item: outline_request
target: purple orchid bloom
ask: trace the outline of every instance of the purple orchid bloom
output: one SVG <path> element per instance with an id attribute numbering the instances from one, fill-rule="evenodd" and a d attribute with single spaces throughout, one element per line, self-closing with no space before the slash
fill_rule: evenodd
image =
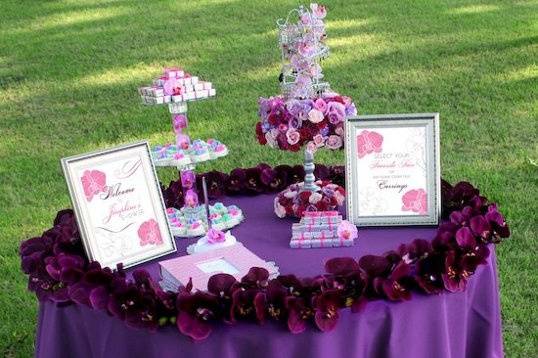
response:
<path id="1" fill-rule="evenodd" d="M 315 166 L 314 173 L 315 177 L 319 180 L 329 180 L 330 178 L 330 168 L 322 164 L 318 164 Z"/>
<path id="2" fill-rule="evenodd" d="M 455 237 L 458 244 L 460 248 L 466 252 L 474 250 L 476 246 L 477 245 L 476 240 L 470 228 L 466 227 L 461 227 L 456 233 Z"/>
<path id="3" fill-rule="evenodd" d="M 156 303 L 154 297 L 145 294 L 133 283 L 122 280 L 116 280 L 113 286 L 113 289 L 108 300 L 107 307 L 109 313 L 114 316 L 124 321 L 129 327 L 138 328 L 146 328 L 154 332 L 158 328 L 159 324 L 156 307 Z"/>
<path id="4" fill-rule="evenodd" d="M 341 306 L 341 299 L 338 290 L 330 290 L 322 293 L 318 296 L 314 297 L 314 302 L 315 312 L 314 317 L 316 325 L 321 331 L 326 332 L 330 331 L 334 329 L 337 323 L 339 316 L 339 310 Z"/>
<path id="5" fill-rule="evenodd" d="M 230 172 L 230 174 L 226 183 L 226 187 L 228 192 L 231 193 L 238 193 L 244 188 L 246 180 L 246 174 L 245 170 L 240 168 L 236 168 Z"/>
<path id="6" fill-rule="evenodd" d="M 221 197 L 225 194 L 226 187 L 225 186 L 226 182 L 228 179 L 227 175 L 218 171 L 213 170 L 204 174 L 206 181 L 209 199 L 213 199 Z M 197 185 L 199 181 L 201 187 L 201 180 L 197 180 Z"/>
<path id="7" fill-rule="evenodd" d="M 274 167 L 274 175 L 271 181 L 269 182 L 268 187 L 275 191 L 280 191 L 287 187 L 290 182 L 289 177 L 290 179 L 290 173 L 292 173 L 292 167 L 288 165 L 281 165 Z"/>
<path id="8" fill-rule="evenodd" d="M 252 267 L 245 276 L 241 279 L 241 283 L 242 283 L 244 287 L 248 287 L 263 288 L 267 287 L 269 278 L 269 272 L 264 268 L 256 267 Z"/>
<path id="9" fill-rule="evenodd" d="M 333 258 L 328 260 L 325 264 L 325 269 L 327 273 L 335 275 L 343 275 L 348 274 L 355 271 L 357 271 L 361 268 L 355 259 L 348 257 L 342 257 L 340 258 Z"/>
<path id="10" fill-rule="evenodd" d="M 196 341 L 206 339 L 210 334 L 212 330 L 214 322 L 218 319 L 218 312 L 219 307 L 217 297 L 209 293 L 198 291 L 194 293 L 183 291 L 178 294 L 176 305 L 178 310 L 176 322 L 177 327 L 181 333 L 188 336 Z"/>
<path id="11" fill-rule="evenodd" d="M 402 261 L 398 264 L 397 264 L 387 278 L 379 277 L 374 278 L 373 283 L 374 289 L 378 294 L 386 297 L 392 301 L 398 301 L 411 299 L 410 285 L 411 277 L 410 278 L 411 269 L 410 265 Z"/>
<path id="12" fill-rule="evenodd" d="M 245 188 L 249 193 L 254 194 L 260 193 L 264 191 L 264 186 L 261 180 L 260 175 L 261 177 L 261 172 L 260 168 L 254 167 L 256 168 L 250 168 L 246 169 L 245 174 Z"/>
<path id="13" fill-rule="evenodd" d="M 288 316 L 287 325 L 290 332 L 294 334 L 298 334 L 304 332 L 306 329 L 306 322 L 312 318 L 314 314 L 314 310 L 308 305 L 304 298 L 292 296 L 288 296 L 285 303 L 288 311 Z"/>
<path id="14" fill-rule="evenodd" d="M 490 223 L 493 228 L 496 237 L 505 238 L 510 237 L 510 231 L 508 226 L 503 215 L 499 212 L 496 205 L 494 204 L 489 206 L 487 211 L 485 215 L 485 219 Z"/>
<path id="15" fill-rule="evenodd" d="M 232 295 L 231 317 L 231 321 L 235 322 L 240 319 L 245 320 L 258 320 L 255 304 L 255 299 L 258 294 L 263 291 L 257 288 L 241 288 L 234 291 Z"/>
<path id="16" fill-rule="evenodd" d="M 485 217 L 481 215 L 477 215 L 470 219 L 470 228 L 473 234 L 481 239 L 484 243 L 488 241 L 491 236 L 491 231 L 492 233 L 491 227 L 488 221 Z"/>
<path id="17" fill-rule="evenodd" d="M 352 312 L 357 313 L 366 305 L 366 300 L 363 296 L 367 283 L 366 275 L 362 272 L 358 263 L 353 258 L 336 258 L 328 261 L 325 265 L 326 271 L 331 275 L 325 278 L 326 286 L 330 289 L 338 289 L 344 301 L 344 306 L 351 307 Z"/>
<path id="18" fill-rule="evenodd" d="M 419 287 L 425 292 L 429 294 L 436 294 L 441 293 L 444 288 L 444 283 L 441 275 L 444 270 L 444 256 L 440 254 L 431 254 L 417 260 L 415 264 L 415 280 Z"/>
<path id="19" fill-rule="evenodd" d="M 419 259 L 428 256 L 432 251 L 432 245 L 430 241 L 422 239 L 415 239 L 409 244 L 403 244 L 399 247 L 398 252 L 399 256 L 407 263 L 414 262 Z"/>
<path id="20" fill-rule="evenodd" d="M 287 294 L 286 288 L 277 280 L 270 280 L 266 290 L 257 293 L 254 299 L 254 303 L 257 321 L 263 324 L 268 317 L 274 320 L 279 320 L 283 317 L 285 310 L 285 305 Z"/>
<path id="21" fill-rule="evenodd" d="M 460 255 L 454 251 L 449 251 L 446 256 L 445 261 L 445 268 L 442 276 L 445 288 L 452 292 L 459 292 L 464 290 L 468 279 L 475 271 L 479 264 L 485 264 L 489 254 L 489 249 L 484 245 L 480 245 L 473 251 Z"/>

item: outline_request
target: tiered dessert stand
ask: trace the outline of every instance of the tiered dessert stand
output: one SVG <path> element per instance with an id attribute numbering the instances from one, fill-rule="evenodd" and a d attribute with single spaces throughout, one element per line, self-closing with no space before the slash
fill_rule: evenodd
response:
<path id="1" fill-rule="evenodd" d="M 343 149 L 344 123 L 347 117 L 357 115 L 356 107 L 350 98 L 332 91 L 328 82 L 324 80 L 321 61 L 329 55 L 329 49 L 325 42 L 326 36 L 324 19 L 326 15 L 326 8 L 317 4 L 311 4 L 309 8 L 301 6 L 291 11 L 286 18 L 277 20 L 278 40 L 282 58 L 282 67 L 280 81 L 281 94 L 270 98 L 261 98 L 259 102 L 259 121 L 256 128 L 259 143 L 283 150 L 298 151 L 302 146 L 305 150 L 304 162 L 305 174 L 304 183 L 293 184 L 275 198 L 275 212 L 279 217 L 292 216 L 300 218 L 305 211 L 316 211 L 335 210 L 344 203 L 343 188 L 331 183 L 316 181 L 314 174 L 314 152 L 321 147 L 334 150 Z"/>
<path id="2" fill-rule="evenodd" d="M 196 187 L 196 179 L 195 170 L 196 164 L 221 158 L 228 154 L 228 149 L 224 144 L 215 139 L 209 139 L 205 141 L 198 139 L 192 140 L 187 133 L 188 124 L 187 109 L 187 103 L 216 96 L 216 91 L 210 82 L 201 81 L 197 76 L 193 76 L 177 68 L 167 68 L 162 76 L 153 81 L 153 85 L 140 88 L 139 92 L 145 105 L 167 105 L 171 114 L 172 124 L 175 135 L 175 144 L 156 145 L 152 149 L 152 156 L 156 167 L 175 167 L 179 171 L 184 195 L 184 205 L 181 209 L 173 208 L 167 208 L 169 222 L 173 235 L 181 237 L 192 237 L 205 235 L 209 226 L 222 230 L 228 229 L 239 224 L 243 219 L 242 211 L 236 205 L 226 206 L 219 202 L 209 206 L 209 220 L 204 205 L 200 205 Z M 212 222 L 208 226 L 208 220 Z"/>

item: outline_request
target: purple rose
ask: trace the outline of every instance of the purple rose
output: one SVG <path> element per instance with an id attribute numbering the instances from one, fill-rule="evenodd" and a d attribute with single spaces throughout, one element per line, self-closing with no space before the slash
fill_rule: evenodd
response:
<path id="1" fill-rule="evenodd" d="M 346 106 L 345 113 L 347 117 L 352 117 L 357 115 L 357 111 L 356 107 L 354 103 L 349 104 L 351 105 Z"/>
<path id="2" fill-rule="evenodd" d="M 335 150 L 340 148 L 343 144 L 343 141 L 341 137 L 337 135 L 330 135 L 327 140 L 326 142 L 326 146 L 327 148 Z"/>
<path id="3" fill-rule="evenodd" d="M 343 121 L 344 121 L 346 114 L 345 110 L 345 106 L 341 103 L 339 102 L 333 101 L 328 103 L 327 110 L 327 116 L 329 120 L 329 122 L 333 124 L 337 124 Z"/>

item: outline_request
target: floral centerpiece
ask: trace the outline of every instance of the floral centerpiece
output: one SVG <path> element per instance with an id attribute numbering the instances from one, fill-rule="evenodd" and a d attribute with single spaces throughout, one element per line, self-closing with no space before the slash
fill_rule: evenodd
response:
<path id="1" fill-rule="evenodd" d="M 260 144 L 283 150 L 298 151 L 303 147 L 313 152 L 322 147 L 333 150 L 342 149 L 344 141 L 344 122 L 347 117 L 355 116 L 357 112 L 355 105 L 348 97 L 329 92 L 315 98 L 285 100 L 283 96 L 264 98 L 259 99 L 259 114 L 260 120 L 256 126 L 256 135 Z"/>
<path id="2" fill-rule="evenodd" d="M 279 40 L 282 56 L 281 95 L 268 98 L 259 98 L 259 120 L 256 126 L 256 135 L 260 144 L 283 150 L 296 152 L 303 148 L 311 155 L 305 154 L 305 184 L 292 188 L 288 188 L 275 199 L 275 212 L 279 217 L 286 216 L 300 217 L 305 210 L 333 210 L 342 204 L 344 200 L 337 200 L 338 196 L 326 197 L 326 193 L 338 193 L 344 195 L 342 188 L 325 186 L 331 183 L 322 183 L 321 187 L 315 184 L 313 156 L 317 149 L 324 147 L 333 150 L 344 149 L 344 123 L 347 117 L 355 116 L 357 112 L 356 106 L 350 98 L 331 91 L 328 82 L 323 81 L 324 76 L 320 64 L 320 60 L 328 56 L 329 50 L 325 43 L 326 36 L 324 20 L 327 12 L 323 5 L 311 4 L 309 9 L 302 6 L 291 11 L 287 18 L 278 20 Z M 289 20 L 295 14 L 298 18 L 297 23 Z"/>

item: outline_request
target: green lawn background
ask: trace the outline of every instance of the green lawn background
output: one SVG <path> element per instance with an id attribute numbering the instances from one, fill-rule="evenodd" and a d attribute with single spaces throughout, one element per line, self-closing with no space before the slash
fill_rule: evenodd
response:
<path id="1" fill-rule="evenodd" d="M 17 247 L 22 239 L 37 235 L 50 226 L 56 211 L 71 205 L 58 161 L 61 157 L 143 139 L 159 144 L 173 139 L 166 108 L 142 107 L 136 88 L 150 82 L 165 66 L 178 65 L 216 84 L 217 99 L 192 104 L 189 110 L 192 136 L 204 138 L 214 136 L 228 144 L 232 153 L 226 158 L 200 168 L 226 170 L 263 163 L 300 163 L 300 156 L 259 146 L 254 137 L 258 97 L 278 94 L 279 54 L 276 39 L 275 21 L 299 3 L 294 1 L 0 1 L 0 356 L 32 356 L 37 307 L 35 296 L 26 291 L 27 278 L 21 273 Z M 498 201 L 512 228 L 513 236 L 498 248 L 498 254 L 505 349 L 508 357 L 538 357 L 537 271 L 538 123 L 538 56 L 538 1 L 342 1 L 328 1 L 327 25 L 331 55 L 323 64 L 326 76 L 334 89 L 353 98 L 361 114 L 390 113 L 441 112 L 442 176 L 450 181 L 469 180 L 491 199 Z M 343 163 L 343 153 L 321 152 L 316 159 L 325 163 Z M 158 171 L 164 183 L 175 177 L 174 171 Z"/>

